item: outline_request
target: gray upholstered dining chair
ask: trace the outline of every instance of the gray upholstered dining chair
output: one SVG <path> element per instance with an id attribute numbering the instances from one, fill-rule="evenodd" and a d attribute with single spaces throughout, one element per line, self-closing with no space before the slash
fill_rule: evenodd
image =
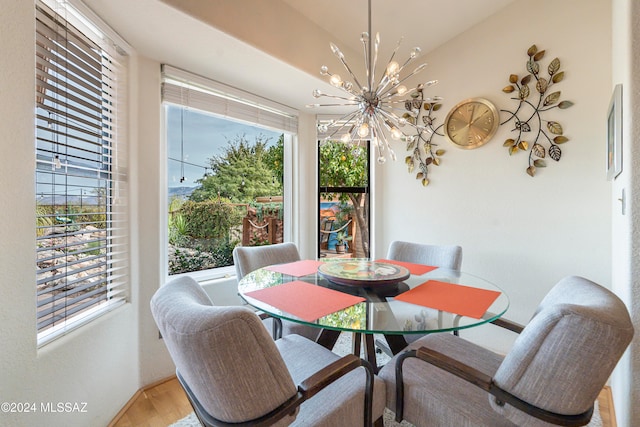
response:
<path id="1" fill-rule="evenodd" d="M 460 270 L 462 262 L 462 247 L 455 245 L 433 245 L 416 243 L 401 241 L 393 241 L 390 245 L 387 254 L 387 259 L 393 260 L 427 265 L 454 270 Z"/>
<path id="2" fill-rule="evenodd" d="M 374 375 L 370 365 L 356 356 L 348 355 L 342 358 L 318 344 L 298 335 L 289 335 L 274 342 L 254 311 L 242 306 L 214 306 L 204 290 L 190 276 L 175 279 L 158 289 L 151 301 L 151 311 L 175 365 L 177 377 L 188 397 L 200 422 L 205 426 L 324 426 L 370 426 L 372 418 L 381 427 L 385 401 L 385 383 Z"/>
<path id="3" fill-rule="evenodd" d="M 628 312 L 623 302 L 610 291 L 584 278 L 572 276 L 559 281 L 543 299 L 529 323 L 525 327 L 499 318 L 495 323 L 519 334 L 511 350 L 505 355 L 500 355 L 452 334 L 440 333 L 427 336 L 415 342 L 389 362 L 378 374 L 387 382 L 387 406 L 395 411 L 397 419 L 404 419 L 416 426 L 484 426 L 499 427 L 563 425 L 568 426 L 587 425 L 592 415 L 594 402 L 632 338 L 634 331 Z"/>
<path id="4" fill-rule="evenodd" d="M 275 264 L 289 263 L 301 260 L 297 247 L 294 243 L 288 242 L 262 246 L 236 246 L 233 251 L 233 256 L 237 279 L 239 281 L 246 275 L 260 268 Z M 281 329 L 278 333 L 278 326 L 274 327 L 273 323 L 275 320 L 271 318 L 267 318 L 262 321 L 267 328 L 274 331 L 274 338 L 278 338 L 289 334 L 295 334 L 303 336 L 314 341 L 318 339 L 322 329 L 285 320 L 281 322 Z"/>
<path id="5" fill-rule="evenodd" d="M 392 260 L 420 264 L 449 269 L 454 270 L 460 270 L 462 262 L 462 247 L 455 245 L 433 245 L 401 241 L 392 241 L 388 249 L 387 255 L 387 259 Z M 388 355 L 393 356 L 392 352 L 386 343 L 381 340 L 376 340 L 376 346 L 382 351 Z M 402 336 L 409 344 L 425 335 L 419 334 L 406 334 Z"/>

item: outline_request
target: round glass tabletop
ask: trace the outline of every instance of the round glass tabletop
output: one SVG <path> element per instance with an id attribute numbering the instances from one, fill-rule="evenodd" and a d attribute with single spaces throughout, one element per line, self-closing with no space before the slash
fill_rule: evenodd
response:
<path id="1" fill-rule="evenodd" d="M 364 282 L 360 286 L 356 282 L 340 283 L 340 264 L 348 270 L 353 268 L 353 263 L 372 262 L 364 260 L 323 262 L 315 273 L 299 277 L 270 270 L 269 267 L 259 269 L 245 276 L 238 284 L 239 295 L 253 307 L 275 317 L 321 328 L 367 334 L 376 333 L 388 335 L 419 334 L 458 330 L 477 326 L 494 320 L 502 316 L 509 307 L 509 298 L 499 287 L 484 279 L 464 272 L 439 268 L 421 275 L 410 275 L 398 282 L 393 280 L 389 283 Z M 254 291 L 265 289 L 295 281 L 299 281 L 316 286 L 363 298 L 364 300 L 348 307 L 323 316 L 313 321 L 306 320 L 278 307 L 277 301 L 271 304 L 246 294 Z M 450 310 L 434 308 L 437 296 L 422 296 L 421 303 L 402 301 L 408 294 L 398 299 L 398 296 L 427 283 L 437 284 L 444 289 L 449 303 L 454 305 Z M 465 290 L 471 290 L 475 292 L 490 291 L 495 298 L 481 316 L 460 315 L 458 307 L 473 304 L 476 297 L 474 293 L 466 293 Z M 446 284 L 458 285 L 453 292 L 446 292 Z M 407 275 L 402 269 L 396 269 L 393 274 L 402 276 Z M 296 303 L 302 309 L 306 304 L 304 300 Z"/>

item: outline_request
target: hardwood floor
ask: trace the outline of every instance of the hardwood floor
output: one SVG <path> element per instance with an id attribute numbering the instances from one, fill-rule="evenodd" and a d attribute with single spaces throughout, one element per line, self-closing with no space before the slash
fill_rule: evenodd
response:
<path id="1" fill-rule="evenodd" d="M 109 425 L 109 427 L 166 427 L 186 416 L 192 412 L 192 408 L 176 377 L 171 377 L 148 387 L 137 393 Z M 599 395 L 598 400 L 601 417 L 603 421 L 603 427 L 616 427 L 612 397 L 610 388 L 606 386 Z"/>
<path id="2" fill-rule="evenodd" d="M 133 397 L 128 404 L 109 425 L 109 427 L 166 427 L 186 416 L 192 412 L 192 408 L 183 390 L 175 376 L 148 387 Z"/>

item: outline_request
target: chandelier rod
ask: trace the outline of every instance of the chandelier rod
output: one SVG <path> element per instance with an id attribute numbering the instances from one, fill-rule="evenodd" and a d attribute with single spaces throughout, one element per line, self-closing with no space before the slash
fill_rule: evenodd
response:
<path id="1" fill-rule="evenodd" d="M 373 76 L 374 68 L 372 51 L 374 38 L 372 34 L 372 24 L 371 1 L 373 0 L 368 0 L 368 28 L 369 40 L 368 47 L 369 53 L 368 51 L 369 61 L 369 79 L 368 86 L 370 91 L 374 90 L 373 89 Z"/>

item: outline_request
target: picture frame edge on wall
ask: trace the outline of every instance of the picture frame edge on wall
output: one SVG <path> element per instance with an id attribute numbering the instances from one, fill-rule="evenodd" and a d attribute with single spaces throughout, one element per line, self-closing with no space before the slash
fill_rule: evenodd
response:
<path id="1" fill-rule="evenodd" d="M 619 176 L 622 171 L 622 120 L 623 116 L 622 93 L 622 84 L 617 84 L 614 88 L 607 112 L 607 147 L 606 168 L 607 180 L 614 180 Z"/>

